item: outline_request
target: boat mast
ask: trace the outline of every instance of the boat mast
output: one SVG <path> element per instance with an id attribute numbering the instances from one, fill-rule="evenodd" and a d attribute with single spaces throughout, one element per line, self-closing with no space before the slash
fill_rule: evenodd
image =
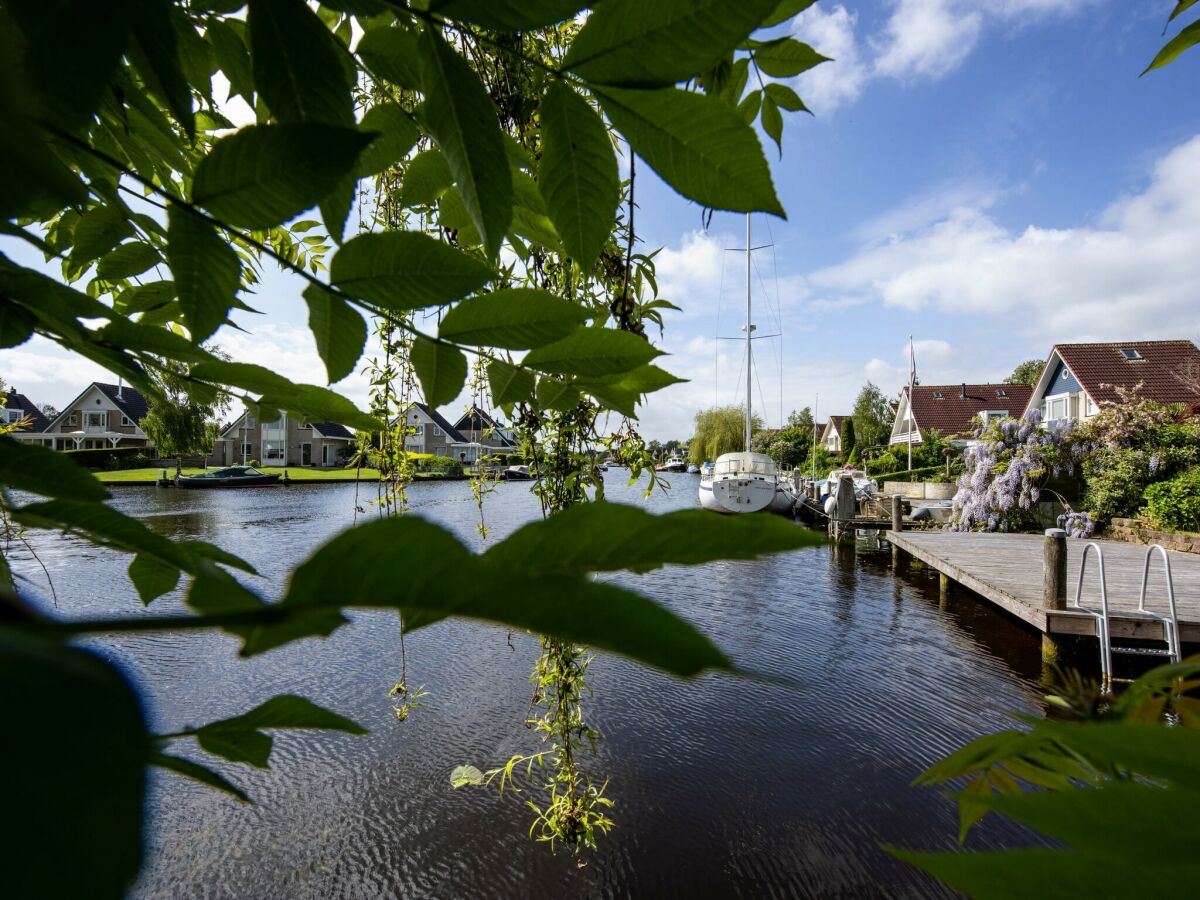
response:
<path id="1" fill-rule="evenodd" d="M 746 313 L 744 330 L 746 334 L 746 400 L 745 423 L 745 451 L 749 452 L 751 448 L 752 358 L 752 339 L 751 335 L 754 327 L 751 323 L 751 225 L 750 214 L 747 212 L 745 219 L 745 273 Z"/>

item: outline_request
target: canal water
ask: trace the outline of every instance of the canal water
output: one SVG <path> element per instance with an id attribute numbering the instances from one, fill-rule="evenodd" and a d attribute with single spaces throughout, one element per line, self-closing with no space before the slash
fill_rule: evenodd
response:
<path id="1" fill-rule="evenodd" d="M 887 856 L 884 845 L 929 849 L 956 847 L 957 808 L 941 791 L 910 786 L 923 768 L 973 738 L 1010 725 L 1009 711 L 1038 711 L 1038 644 L 1033 636 L 992 610 L 969 600 L 939 609 L 936 580 L 921 572 L 892 573 L 889 556 L 821 546 L 754 562 L 724 562 L 614 579 L 641 590 L 702 628 L 739 666 L 797 681 L 797 689 L 717 673 L 681 682 L 618 657 L 600 653 L 589 670 L 595 690 L 584 711 L 604 737 L 585 767 L 607 785 L 617 826 L 594 852 L 577 857 L 530 841 L 525 795 L 449 786 L 450 770 L 465 762 L 485 768 L 542 747 L 526 726 L 536 638 L 475 622 L 447 620 L 406 637 L 408 681 L 429 693 L 406 721 L 397 721 L 387 693 L 399 678 L 399 636 L 395 614 L 366 611 L 326 640 L 306 639 L 247 661 L 236 658 L 237 641 L 219 634 L 160 634 L 92 641 L 144 689 L 153 726 L 162 734 L 239 713 L 279 692 L 299 693 L 362 723 L 370 735 L 277 732 L 270 771 L 213 763 L 256 800 L 248 806 L 167 772 L 152 776 L 146 868 L 134 894 L 143 898 L 289 898 L 647 896 L 937 897 L 950 895 L 939 884 Z M 348 524 L 369 496 L 350 483 L 214 493 L 126 487 L 112 503 L 169 537 L 210 540 L 252 562 L 264 577 L 251 580 L 261 592 L 278 596 L 285 573 L 321 542 Z M 31 537 L 54 583 L 60 616 L 141 613 L 124 571 L 129 558 L 41 531 Z M 466 482 L 417 484 L 409 491 L 413 509 L 476 544 L 478 514 Z M 538 513 L 527 484 L 500 484 L 485 509 L 497 540 Z M 644 500 L 620 470 L 608 473 L 609 498 L 664 511 L 696 505 L 695 476 L 675 476 L 672 491 Z M 978 849 L 1031 844 L 1037 839 L 1001 820 L 985 820 L 968 843 Z M 439 586 L 449 595 L 491 588 L 463 580 Z M 40 568 L 26 558 L 18 570 L 44 586 Z M 154 612 L 183 609 L 176 595 L 155 602 Z M 195 747 L 179 741 L 178 752 L 204 759 Z"/>

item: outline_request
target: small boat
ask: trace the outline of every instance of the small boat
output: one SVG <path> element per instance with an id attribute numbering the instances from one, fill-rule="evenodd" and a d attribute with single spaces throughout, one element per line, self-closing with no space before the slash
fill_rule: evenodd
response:
<path id="1" fill-rule="evenodd" d="M 710 461 L 705 461 L 699 468 L 699 472 L 702 477 L 711 477 L 713 474 L 715 469 L 714 464 Z"/>
<path id="2" fill-rule="evenodd" d="M 687 474 L 700 474 L 702 469 L 698 466 L 693 464 L 688 466 L 687 470 Z"/>
<path id="3" fill-rule="evenodd" d="M 189 489 L 250 487 L 272 485 L 279 483 L 281 476 L 277 473 L 272 474 L 264 473 L 250 466 L 233 466 L 188 476 L 177 476 L 175 482 L 178 487 Z"/>
<path id="4" fill-rule="evenodd" d="M 672 473 L 684 473 L 688 471 L 688 464 L 684 459 L 678 456 L 672 456 L 666 462 L 656 466 L 656 471 Z"/>
<path id="5" fill-rule="evenodd" d="M 517 465 L 508 467 L 501 472 L 501 478 L 506 481 L 523 481 L 532 480 L 532 476 L 528 465 Z"/>

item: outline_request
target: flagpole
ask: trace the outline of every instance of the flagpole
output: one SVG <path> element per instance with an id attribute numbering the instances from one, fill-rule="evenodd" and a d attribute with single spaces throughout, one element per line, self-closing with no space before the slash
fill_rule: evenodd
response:
<path id="1" fill-rule="evenodd" d="M 907 402 L 909 407 L 907 411 L 907 468 L 911 473 L 912 467 L 912 439 L 913 415 L 912 410 L 914 381 L 915 377 L 915 359 L 912 336 L 910 334 L 910 373 Z"/>
<path id="2" fill-rule="evenodd" d="M 813 481 L 816 482 L 816 460 L 817 438 L 817 432 L 819 416 L 819 391 L 815 396 L 813 420 L 813 444 L 812 461 Z"/>

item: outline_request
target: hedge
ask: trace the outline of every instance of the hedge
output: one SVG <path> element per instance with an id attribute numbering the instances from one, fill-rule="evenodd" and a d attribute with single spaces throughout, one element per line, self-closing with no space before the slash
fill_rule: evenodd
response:
<path id="1" fill-rule="evenodd" d="M 124 468 L 119 464 L 126 458 L 138 456 L 145 456 L 145 447 L 126 446 L 122 447 L 97 448 L 63 451 L 64 455 L 82 467 L 90 469 L 105 469 Z M 112 464 L 115 459 L 116 465 Z"/>
<path id="2" fill-rule="evenodd" d="M 1145 489 L 1144 496 L 1147 502 L 1146 513 L 1156 527 L 1168 530 L 1195 532 L 1200 531 L 1200 469 L 1190 469 L 1170 479 L 1153 484 Z"/>

